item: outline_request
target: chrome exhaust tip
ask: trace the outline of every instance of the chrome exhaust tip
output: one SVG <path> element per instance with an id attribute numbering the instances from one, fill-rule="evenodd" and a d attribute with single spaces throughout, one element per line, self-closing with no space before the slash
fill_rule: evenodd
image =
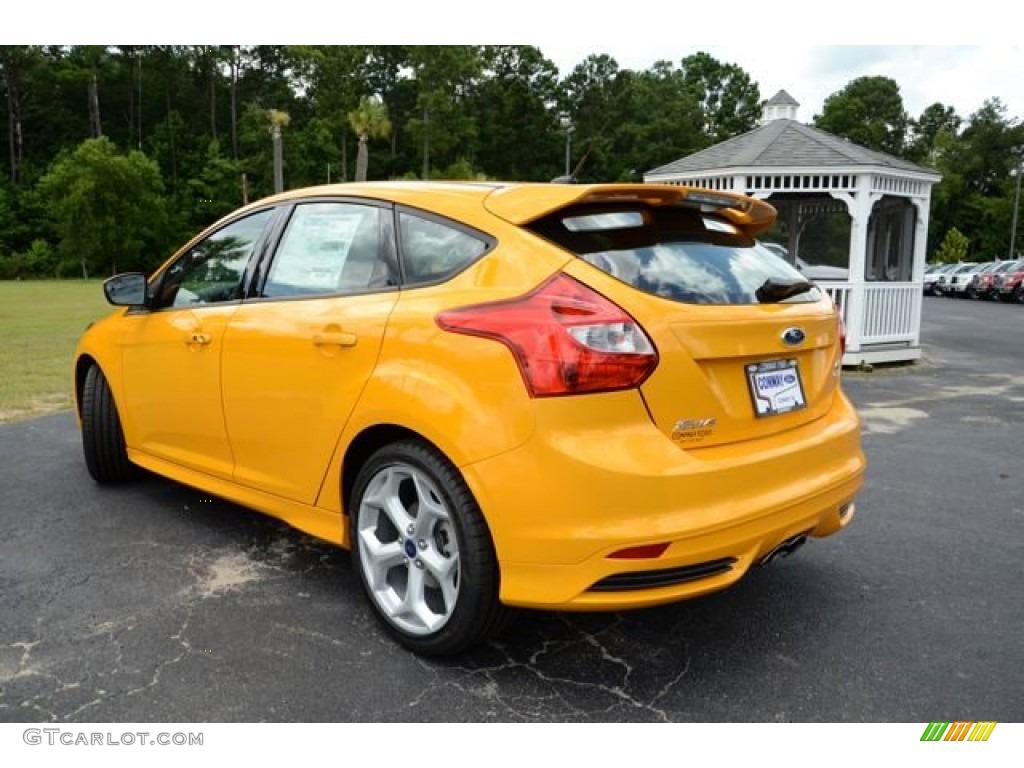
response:
<path id="1" fill-rule="evenodd" d="M 800 533 L 785 540 L 774 548 L 758 561 L 758 566 L 766 566 L 779 556 L 790 556 L 806 543 L 808 537 L 807 533 Z"/>

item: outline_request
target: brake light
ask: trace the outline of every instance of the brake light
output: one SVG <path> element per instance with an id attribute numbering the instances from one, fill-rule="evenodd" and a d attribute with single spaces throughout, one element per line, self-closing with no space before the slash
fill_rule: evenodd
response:
<path id="1" fill-rule="evenodd" d="M 841 314 L 837 314 L 839 330 L 840 348 L 840 356 L 845 355 L 846 347 L 846 339 L 847 335 L 845 323 Z"/>
<path id="2" fill-rule="evenodd" d="M 638 387 L 658 365 L 657 352 L 639 324 L 627 313 L 607 298 L 569 276 L 559 273 L 526 295 L 514 299 L 470 306 L 443 312 L 435 319 L 441 328 L 450 332 L 491 338 L 504 344 L 512 351 L 531 397 L 543 397 L 619 390 Z"/>

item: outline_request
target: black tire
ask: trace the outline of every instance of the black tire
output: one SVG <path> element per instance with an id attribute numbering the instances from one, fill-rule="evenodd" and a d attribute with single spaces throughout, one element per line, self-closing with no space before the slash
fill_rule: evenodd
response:
<path id="1" fill-rule="evenodd" d="M 1024 303 L 1024 286 L 1018 285 L 1013 291 L 1010 298 L 1010 301 L 1020 303 Z"/>
<path id="2" fill-rule="evenodd" d="M 488 527 L 475 500 L 458 470 L 439 451 L 422 441 L 410 439 L 394 442 L 376 451 L 361 468 L 354 483 L 349 504 L 351 553 L 354 570 L 378 619 L 393 638 L 408 649 L 425 656 L 444 656 L 458 653 L 497 634 L 510 612 L 498 599 L 500 578 L 496 554 Z M 421 580 L 419 607 L 443 623 L 433 630 L 418 615 L 404 607 L 417 598 L 411 585 L 413 577 Z M 445 596 L 436 565 L 447 557 L 451 559 L 452 583 L 455 597 Z M 408 516 L 406 531 L 397 530 L 394 507 L 379 500 L 391 492 Z M 435 512 L 427 514 L 419 496 L 425 489 Z M 369 547 L 389 547 L 389 556 L 377 555 L 367 554 Z M 451 558 L 451 534 L 457 543 L 456 558 Z M 386 608 L 383 603 L 397 600 L 400 605 Z M 427 606 L 428 589 L 435 605 Z M 419 622 L 425 626 L 407 626 Z M 396 557 L 404 562 L 391 562 Z"/>
<path id="3" fill-rule="evenodd" d="M 83 387 L 81 408 L 83 450 L 87 469 L 97 483 L 112 484 L 130 481 L 137 476 L 138 470 L 128 459 L 122 426 L 108 382 L 97 365 L 92 365 L 87 372 Z"/>

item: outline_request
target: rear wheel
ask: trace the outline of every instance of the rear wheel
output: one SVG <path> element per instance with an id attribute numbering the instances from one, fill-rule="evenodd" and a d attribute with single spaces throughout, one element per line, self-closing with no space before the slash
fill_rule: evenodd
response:
<path id="1" fill-rule="evenodd" d="M 137 469 L 128 459 L 122 426 L 108 382 L 99 367 L 94 364 L 88 370 L 83 384 L 81 410 L 83 451 L 88 471 L 96 482 L 105 484 L 126 482 L 137 476 Z"/>
<path id="2" fill-rule="evenodd" d="M 405 439 L 382 448 L 372 455 L 357 475 L 350 501 L 350 536 L 354 567 L 375 611 L 388 631 L 403 645 L 418 653 L 435 656 L 454 654 L 487 639 L 500 629 L 508 610 L 498 601 L 499 573 L 493 544 L 482 514 L 460 473 L 443 455 L 424 442 Z"/>

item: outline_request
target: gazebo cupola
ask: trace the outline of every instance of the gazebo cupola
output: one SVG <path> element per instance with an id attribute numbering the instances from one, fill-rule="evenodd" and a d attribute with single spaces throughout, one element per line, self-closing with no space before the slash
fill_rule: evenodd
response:
<path id="1" fill-rule="evenodd" d="M 761 124 L 757 128 L 650 171 L 644 174 L 644 181 L 740 192 L 769 201 L 778 211 L 778 224 L 763 237 L 833 297 L 847 325 L 846 365 L 876 362 L 917 360 L 920 356 L 920 319 L 931 188 L 942 178 L 936 171 L 881 152 L 872 150 L 797 121 L 798 102 L 783 89 L 764 103 Z"/>
<path id="2" fill-rule="evenodd" d="M 777 94 L 763 104 L 762 111 L 762 117 L 760 123 L 762 125 L 777 119 L 796 120 L 799 103 L 789 94 L 784 90 L 780 90 Z"/>

